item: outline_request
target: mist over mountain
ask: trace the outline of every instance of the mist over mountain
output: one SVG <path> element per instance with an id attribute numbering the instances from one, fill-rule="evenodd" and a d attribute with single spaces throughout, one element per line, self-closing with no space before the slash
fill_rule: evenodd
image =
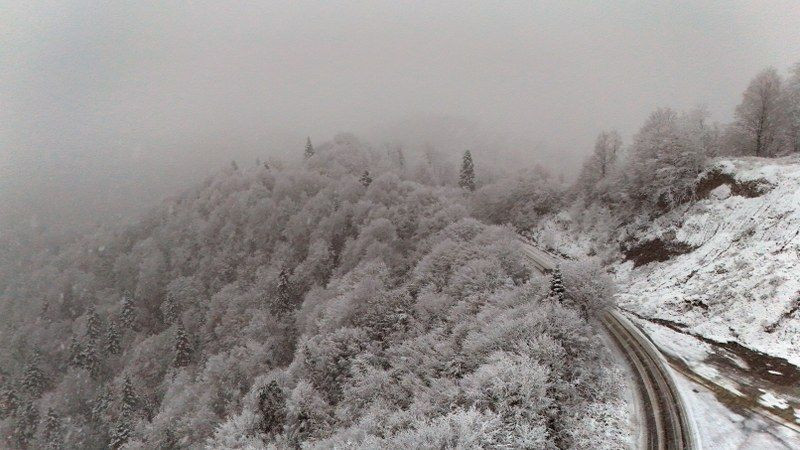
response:
<path id="1" fill-rule="evenodd" d="M 711 112 L 711 120 L 727 122 L 753 67 L 772 65 L 784 71 L 800 53 L 800 13 L 791 2 L 775 2 L 768 8 L 741 1 L 720 5 L 622 5 L 615 2 L 547 2 L 462 5 L 459 1 L 414 6 L 379 2 L 359 7 L 303 2 L 261 4 L 172 5 L 114 4 L 99 8 L 80 1 L 64 2 L 7 3 L 2 10 L 4 34 L 0 121 L 0 216 L 3 223 L 35 223 L 74 228 L 137 211 L 235 158 L 242 165 L 271 156 L 289 159 L 309 135 L 318 143 L 349 131 L 378 146 L 398 136 L 374 132 L 406 124 L 402 139 L 428 134 L 421 144 L 481 147 L 479 141 L 496 144 L 500 135 L 517 158 L 574 178 L 598 131 L 615 128 L 629 138 L 645 115 L 659 105 L 685 109 L 701 103 Z M 424 125 L 428 118 L 456 117 L 470 124 L 470 139 Z M 487 159 L 507 158 L 494 145 Z"/>

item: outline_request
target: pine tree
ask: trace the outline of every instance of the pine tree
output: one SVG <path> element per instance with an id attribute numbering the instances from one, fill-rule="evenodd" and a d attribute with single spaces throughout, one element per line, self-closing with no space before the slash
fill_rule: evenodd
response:
<path id="1" fill-rule="evenodd" d="M 459 186 L 463 189 L 471 191 L 475 191 L 475 183 L 474 166 L 471 154 L 468 149 L 464 154 L 462 164 L 459 181 Z"/>
<path id="2" fill-rule="evenodd" d="M 14 414 L 17 410 L 19 403 L 17 396 L 15 392 L 11 387 L 5 387 L 0 390 L 0 419 L 7 417 Z"/>
<path id="3" fill-rule="evenodd" d="M 63 435 L 61 421 L 59 417 L 55 413 L 54 408 L 49 408 L 44 422 L 43 431 L 43 436 L 45 440 L 45 448 L 50 449 L 61 449 L 63 446 Z"/>
<path id="4" fill-rule="evenodd" d="M 110 392 L 107 388 L 103 388 L 96 396 L 91 402 L 91 419 L 96 422 L 100 422 L 104 415 L 108 410 L 112 400 Z"/>
<path id="5" fill-rule="evenodd" d="M 307 137 L 307 140 L 304 153 L 304 158 L 307 159 L 311 158 L 315 154 L 315 150 L 311 142 L 310 137 Z"/>
<path id="6" fill-rule="evenodd" d="M 17 411 L 14 427 L 14 438 L 21 448 L 28 448 L 34 438 L 39 420 L 39 412 L 33 402 L 29 400 L 19 407 Z"/>
<path id="7" fill-rule="evenodd" d="M 132 419 L 130 415 L 123 410 L 123 411 L 110 431 L 110 445 L 112 449 L 119 449 L 129 441 L 132 435 Z"/>
<path id="8" fill-rule="evenodd" d="M 168 426 L 164 431 L 162 439 L 160 440 L 159 447 L 160 450 L 173 450 L 179 448 L 177 436 L 176 436 L 171 427 Z"/>
<path id="9" fill-rule="evenodd" d="M 289 272 L 286 268 L 282 268 L 279 275 L 277 288 L 278 294 L 278 311 L 283 312 L 291 309 L 292 297 L 292 290 L 289 278 Z"/>
<path id="10" fill-rule="evenodd" d="M 81 359 L 82 367 L 88 371 L 93 379 L 97 379 L 101 372 L 100 360 L 97 353 L 95 342 L 89 339 L 83 346 L 81 354 Z"/>
<path id="11" fill-rule="evenodd" d="M 122 399 L 122 404 L 121 408 L 123 412 L 128 412 L 132 416 L 136 412 L 138 408 L 140 403 L 135 391 L 131 380 L 129 376 L 126 376 L 124 380 L 121 401 Z"/>
<path id="12" fill-rule="evenodd" d="M 192 347 L 187 334 L 182 324 L 178 322 L 176 330 L 175 350 L 176 354 L 174 362 L 175 367 L 183 367 L 187 365 L 191 362 Z"/>
<path id="13" fill-rule="evenodd" d="M 362 185 L 366 187 L 367 187 L 371 184 L 372 180 L 372 179 L 368 170 L 365 170 L 362 174 L 359 180 Z"/>
<path id="14" fill-rule="evenodd" d="M 89 308 L 86 330 L 86 336 L 88 340 L 92 342 L 96 342 L 99 340 L 101 333 L 101 322 L 99 316 L 95 310 L 94 305 Z"/>
<path id="15" fill-rule="evenodd" d="M 120 313 L 120 321 L 123 327 L 131 330 L 135 329 L 136 315 L 133 304 L 130 294 L 124 293 L 122 300 L 122 307 Z"/>
<path id="16" fill-rule="evenodd" d="M 259 428 L 263 433 L 268 435 L 274 432 L 280 432 L 284 424 L 286 412 L 284 394 L 274 379 L 267 386 L 263 387 L 259 393 L 258 400 L 258 407 L 262 417 L 259 423 Z"/>
<path id="17" fill-rule="evenodd" d="M 559 302 L 563 302 L 565 294 L 565 289 L 563 283 L 562 273 L 561 272 L 560 267 L 557 266 L 554 270 L 551 277 L 550 296 L 557 298 Z"/>
<path id="18" fill-rule="evenodd" d="M 162 313 L 164 320 L 165 324 L 170 325 L 174 323 L 177 318 L 178 314 L 178 306 L 173 294 L 169 293 L 164 301 L 161 306 Z"/>
<path id="19" fill-rule="evenodd" d="M 72 367 L 83 367 L 83 362 L 82 358 L 83 356 L 83 349 L 80 343 L 75 336 L 72 336 L 70 342 L 68 351 L 69 353 L 69 358 L 68 365 Z"/>
<path id="20" fill-rule="evenodd" d="M 39 365 L 40 363 L 40 356 L 38 350 L 35 350 L 31 361 L 26 368 L 23 378 L 22 384 L 24 389 L 35 398 L 39 397 L 46 387 L 46 380 L 43 372 Z"/>
<path id="21" fill-rule="evenodd" d="M 114 355 L 118 355 L 121 351 L 120 339 L 115 322 L 109 321 L 106 338 L 104 350 L 107 354 Z"/>

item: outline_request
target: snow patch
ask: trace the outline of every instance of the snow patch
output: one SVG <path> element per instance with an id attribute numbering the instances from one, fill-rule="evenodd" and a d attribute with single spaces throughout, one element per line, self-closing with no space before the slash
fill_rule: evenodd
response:
<path id="1" fill-rule="evenodd" d="M 759 399 L 759 403 L 766 407 L 772 408 L 785 409 L 789 408 L 788 402 L 784 399 L 778 397 L 773 393 L 762 389 L 758 389 L 763 393 Z"/>

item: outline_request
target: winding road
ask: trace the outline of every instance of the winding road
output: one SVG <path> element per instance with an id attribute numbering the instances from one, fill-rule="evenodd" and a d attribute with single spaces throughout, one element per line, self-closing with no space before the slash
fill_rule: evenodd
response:
<path id="1" fill-rule="evenodd" d="M 696 449 L 692 427 L 684 405 L 665 360 L 649 339 L 621 313 L 615 309 L 606 312 L 600 320 L 608 334 L 625 357 L 635 376 L 639 400 L 642 404 L 644 430 L 640 440 L 644 449 Z M 534 268 L 543 274 L 556 267 L 555 259 L 546 253 L 523 241 L 522 248 Z"/>

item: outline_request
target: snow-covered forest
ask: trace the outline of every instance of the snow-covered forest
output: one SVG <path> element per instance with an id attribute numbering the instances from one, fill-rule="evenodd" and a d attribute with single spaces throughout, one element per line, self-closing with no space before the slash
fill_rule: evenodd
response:
<path id="1" fill-rule="evenodd" d="M 316 446 L 394 447 L 491 446 L 542 448 L 550 445 L 585 447 L 602 435 L 611 448 L 626 441 L 625 415 L 620 402 L 619 375 L 589 320 L 611 297 L 610 281 L 597 266 L 581 262 L 563 268 L 566 297 L 550 296 L 550 280 L 534 274 L 525 266 L 512 229 L 479 222 L 471 216 L 472 165 L 466 165 L 459 186 L 435 186 L 416 181 L 400 155 L 379 154 L 347 135 L 330 143 L 305 149 L 305 161 L 295 167 L 232 167 L 164 203 L 132 227 L 105 230 L 56 248 L 44 244 L 29 256 L 6 240 L 5 253 L 19 251 L 4 264 L 2 318 L 2 435 L 6 446 L 70 448 L 146 448 L 201 447 L 222 448 Z"/>
<path id="2" fill-rule="evenodd" d="M 631 444 L 621 373 L 599 337 L 593 315 L 612 303 L 613 284 L 596 257 L 563 266 L 563 284 L 531 272 L 519 251 L 516 233 L 530 234 L 565 208 L 601 209 L 618 223 L 646 211 L 658 214 L 692 198 L 708 159 L 724 153 L 780 155 L 796 151 L 800 70 L 782 82 L 773 71 L 764 71 L 749 86 L 732 125 L 710 125 L 700 110 L 680 114 L 665 108 L 654 111 L 627 147 L 615 131 L 601 133 L 577 183 L 566 186 L 540 167 L 486 180 L 467 150 L 458 167 L 431 149 L 426 155 L 407 155 L 398 147 L 375 148 L 346 133 L 315 147 L 310 139 L 292 163 L 274 160 L 247 166 L 234 163 L 202 183 L 165 201 L 132 226 L 104 228 L 66 243 L 35 232 L 3 236 L 2 295 L 0 433 L 6 447 L 53 448 L 137 448 L 384 447 L 397 448 L 436 447 L 615 448 Z M 782 107 L 759 111 L 753 107 L 777 101 Z M 765 117 L 760 129 L 751 127 L 753 116 Z"/>
<path id="3" fill-rule="evenodd" d="M 800 266 L 800 66 L 757 69 L 772 60 L 785 65 L 792 33 L 755 32 L 800 16 L 748 5 L 687 8 L 529 5 L 418 5 L 414 13 L 378 2 L 351 10 L 324 4 L 149 8 L 131 5 L 91 8 L 68 6 L 11 7 L 0 121 L 0 449 L 632 449 L 653 439 L 687 442 L 714 431 L 761 426 L 739 420 L 755 408 L 793 426 L 800 425 L 799 371 L 800 309 L 796 272 Z M 711 418 L 694 433 L 684 403 L 731 418 L 732 426 Z M 718 402 L 685 401 L 692 392 Z M 676 424 L 668 437 L 661 422 Z"/>

